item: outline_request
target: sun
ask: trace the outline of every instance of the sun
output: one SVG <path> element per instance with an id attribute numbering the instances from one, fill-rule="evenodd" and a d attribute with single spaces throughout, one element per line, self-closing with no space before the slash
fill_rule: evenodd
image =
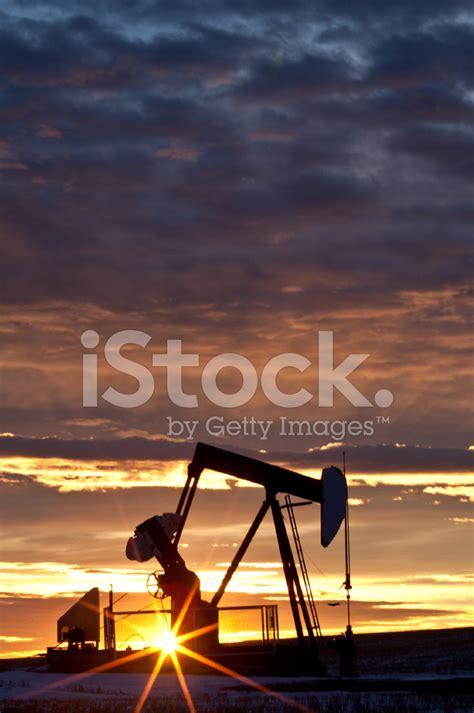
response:
<path id="1" fill-rule="evenodd" d="M 169 656 L 176 672 L 188 709 L 188 713 L 196 713 L 196 708 L 191 697 L 178 655 L 193 659 L 218 672 L 243 683 L 282 702 L 288 707 L 294 708 L 305 713 L 311 713 L 309 709 L 300 703 L 249 678 L 185 646 L 187 642 L 217 629 L 217 623 L 181 634 L 177 634 L 196 590 L 192 588 L 171 630 L 164 631 L 154 640 L 153 645 L 157 653 L 153 669 L 150 674 L 134 709 L 134 713 L 141 713 L 156 680 L 165 662 Z M 111 670 L 126 663 L 149 655 L 150 648 L 146 647 L 142 650 L 133 652 L 122 658 L 113 660 L 73 675 L 64 679 L 50 683 L 36 691 L 50 689 L 100 673 Z"/>
<path id="2" fill-rule="evenodd" d="M 177 648 L 179 644 L 178 639 L 172 631 L 165 631 L 158 637 L 154 640 L 154 644 L 156 648 L 162 650 L 162 652 L 168 655 L 172 654 Z"/>

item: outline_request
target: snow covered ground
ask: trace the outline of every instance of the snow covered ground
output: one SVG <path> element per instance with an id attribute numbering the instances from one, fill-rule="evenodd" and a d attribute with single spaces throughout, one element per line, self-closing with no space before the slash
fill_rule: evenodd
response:
<path id="1" fill-rule="evenodd" d="M 274 689 L 273 695 L 257 690 L 225 676 L 209 676 L 187 675 L 186 680 L 196 713 L 219 713 L 243 711 L 250 713 L 276 713 L 293 710 L 320 711 L 324 713 L 358 713 L 362 711 L 373 713 L 396 713 L 422 711 L 434 713 L 471 713 L 474 709 L 474 695 L 465 692 L 469 676 L 460 677 L 458 690 L 452 684 L 452 677 L 425 676 L 377 677 L 357 679 L 358 692 L 343 690 L 325 690 L 329 686 L 344 687 L 344 682 L 305 678 L 259 678 L 254 680 L 259 684 Z M 0 712 L 6 713 L 133 713 L 148 679 L 148 674 L 104 673 L 86 677 L 30 671 L 19 669 L 0 673 Z M 179 713 L 189 710 L 177 677 L 172 674 L 161 674 L 152 688 L 142 713 Z M 433 692 L 406 691 L 410 682 L 415 683 L 433 681 Z M 400 682 L 398 691 L 373 691 L 373 686 L 389 680 Z M 443 692 L 440 684 L 443 680 L 447 686 L 447 692 Z"/>

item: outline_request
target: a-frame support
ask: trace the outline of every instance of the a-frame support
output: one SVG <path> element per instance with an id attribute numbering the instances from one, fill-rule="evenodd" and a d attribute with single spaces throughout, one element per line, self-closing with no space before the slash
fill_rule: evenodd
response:
<path id="1" fill-rule="evenodd" d="M 250 544 L 267 512 L 271 508 L 285 578 L 296 632 L 300 644 L 306 644 L 305 627 L 310 645 L 316 643 L 310 616 L 303 593 L 290 543 L 281 511 L 281 506 L 274 493 L 268 493 L 245 537 L 237 551 L 218 589 L 212 598 L 211 605 L 217 606 L 223 595 L 233 575 L 243 558 Z"/>
<path id="2" fill-rule="evenodd" d="M 222 597 L 229 582 L 244 556 L 251 542 L 267 512 L 270 506 L 270 502 L 267 498 L 262 504 L 250 528 L 235 555 L 218 589 L 211 600 L 211 605 L 217 606 Z"/>

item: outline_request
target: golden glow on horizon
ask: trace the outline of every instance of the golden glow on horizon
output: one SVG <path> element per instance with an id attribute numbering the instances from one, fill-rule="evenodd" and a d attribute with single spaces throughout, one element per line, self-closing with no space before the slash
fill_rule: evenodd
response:
<path id="1" fill-rule="evenodd" d="M 146 572 L 110 567 L 103 571 L 90 571 L 77 566 L 54 562 L 0 562 L 4 586 L 2 596 L 14 596 L 19 593 L 42 597 L 72 596 L 94 586 L 106 591 L 110 582 L 114 582 L 114 591 L 145 594 L 144 585 Z M 398 597 L 402 590 L 410 591 L 409 602 L 439 602 L 439 591 L 433 586 L 443 587 L 443 593 L 461 596 L 463 587 L 467 588 L 464 595 L 472 594 L 474 575 L 469 573 L 452 574 L 443 572 L 429 572 L 406 576 L 385 576 L 358 575 L 354 577 L 358 601 L 389 601 Z M 228 593 L 249 594 L 258 594 L 269 598 L 287 594 L 286 583 L 281 570 L 268 570 L 263 567 L 236 571 L 227 588 Z M 341 573 L 320 575 L 309 573 L 313 588 L 320 598 L 343 598 L 340 587 Z M 201 581 L 202 592 L 215 592 L 222 579 L 222 563 L 218 563 L 215 569 L 198 569 L 197 573 Z"/>
<path id="2" fill-rule="evenodd" d="M 0 642 L 13 643 L 31 641 L 35 640 L 33 639 L 35 638 L 31 637 L 9 636 L 7 635 L 0 635 Z"/>
<path id="3" fill-rule="evenodd" d="M 62 492 L 90 491 L 117 488 L 150 487 L 181 487 L 186 479 L 186 463 L 182 462 L 169 463 L 160 461 L 117 461 L 113 460 L 87 461 L 73 459 L 9 457 L 0 459 L 0 470 L 15 475 L 30 477 L 41 484 L 58 489 Z"/>
<path id="4" fill-rule="evenodd" d="M 10 474 L 31 478 L 43 485 L 56 488 L 62 492 L 90 491 L 120 488 L 147 487 L 168 487 L 181 488 L 186 480 L 187 461 L 119 461 L 109 460 L 90 461 L 56 458 L 2 457 L 0 461 L 0 471 Z M 466 497 L 474 501 L 473 473 L 417 472 L 409 473 L 391 472 L 375 474 L 360 472 L 351 472 L 347 475 L 349 487 L 387 485 L 414 487 L 426 486 L 425 492 L 432 493 L 428 488 L 443 487 L 438 493 L 458 497 Z M 230 490 L 229 481 L 234 481 L 236 488 L 262 488 L 259 485 L 240 480 L 236 480 L 227 475 L 206 469 L 199 483 L 199 488 L 205 490 Z M 322 469 L 301 469 L 297 472 L 312 478 L 320 478 Z M 281 462 L 279 465 L 291 468 L 291 464 Z M 4 477 L 6 483 L 11 481 Z"/>
<path id="5" fill-rule="evenodd" d="M 30 478 L 43 485 L 56 488 L 61 492 L 72 492 L 106 490 L 118 488 L 153 487 L 163 487 L 182 488 L 186 480 L 188 462 L 182 461 L 168 461 L 102 460 L 96 461 L 56 458 L 12 457 L 0 458 L 0 482 L 2 479 L 1 472 Z M 234 480 L 230 476 L 207 469 L 199 484 L 199 489 L 214 490 L 231 490 L 228 480 Z M 248 487 L 258 488 L 261 486 L 248 483 Z M 3 476 L 3 481 L 11 483 L 11 480 Z"/>
<path id="6" fill-rule="evenodd" d="M 262 684 L 232 670 L 185 646 L 186 642 L 203 635 L 214 629 L 216 625 L 207 626 L 182 635 L 177 634 L 194 595 L 194 588 L 190 592 L 173 628 L 170 633 L 175 643 L 168 653 L 164 648 L 160 650 L 154 649 L 157 655 L 153 669 L 135 706 L 134 713 L 141 713 L 166 659 L 170 659 L 173 665 L 185 699 L 189 713 L 197 713 L 178 657 L 178 654 L 198 661 L 209 668 L 216 670 L 220 673 L 241 682 L 258 691 L 278 700 L 286 705 L 306 713 L 310 713 L 309 709 L 304 705 L 268 688 Z M 150 649 L 146 648 L 141 651 L 133 652 L 122 658 L 111 661 L 93 668 L 62 679 L 53 681 L 41 687 L 16 696 L 16 701 L 29 699 L 39 694 L 66 686 L 105 671 L 110 671 L 126 663 L 150 655 Z"/>
<path id="7" fill-rule="evenodd" d="M 472 589 L 474 585 L 474 575 L 469 573 L 455 574 L 440 571 L 410 576 L 356 576 L 353 582 L 354 622 L 358 632 L 395 631 L 418 628 L 422 629 L 462 627 L 473 625 Z M 15 597 L 20 594 L 47 599 L 56 597 L 75 596 L 96 585 L 104 592 L 112 580 L 116 592 L 144 593 L 144 572 L 109 568 L 101 575 L 70 565 L 54 562 L 24 563 L 10 563 L 3 563 L 5 595 Z M 285 636 L 284 612 L 288 605 L 286 584 L 281 570 L 256 569 L 248 566 L 244 572 L 236 572 L 228 587 L 229 595 L 256 595 L 258 604 L 280 603 L 281 635 Z M 325 634 L 331 635 L 340 632 L 344 617 L 344 592 L 340 589 L 341 574 L 320 576 L 309 574 Z M 169 626 L 168 619 L 159 617 L 155 625 L 135 626 L 134 632 L 126 627 L 117 642 L 120 649 L 130 645 L 157 646 Z M 37 632 L 33 643 L 27 629 L 22 630 L 24 644 L 30 638 L 28 649 L 9 641 L 0 641 L 2 649 L 1 657 L 28 655 L 43 650 L 51 641 L 45 632 Z M 209 593 L 216 590 L 222 578 L 222 568 L 216 565 L 215 569 L 198 570 L 204 598 L 209 599 Z M 224 620 L 221 633 L 223 642 L 239 640 L 239 632 Z M 338 602 L 342 605 L 334 610 L 325 604 Z M 154 599 L 152 605 L 160 612 Z M 247 635 L 252 639 L 252 628 Z M 242 628 L 248 630 L 242 621 Z"/>
<path id="8" fill-rule="evenodd" d="M 354 578 L 354 597 L 359 604 L 370 603 L 372 607 L 356 625 L 359 631 L 382 631 L 422 628 L 465 626 L 472 622 L 472 590 L 474 579 L 468 574 L 454 574 L 440 562 L 436 571 L 403 576 L 391 576 L 363 574 Z M 2 458 L 0 465 L 8 474 L 33 477 L 38 482 L 64 492 L 139 487 L 170 487 L 181 488 L 186 476 L 186 462 L 92 461 L 34 458 Z M 3 596 L 23 595 L 45 598 L 73 596 L 96 585 L 105 592 L 112 581 L 116 592 L 144 593 L 144 581 L 150 568 L 103 566 L 93 567 L 54 561 L 31 562 L 15 561 L 3 563 Z M 357 514 L 363 514 L 370 498 L 361 499 L 359 487 L 385 485 L 402 487 L 395 499 L 401 503 L 417 488 L 425 495 L 428 505 L 438 496 L 448 496 L 458 503 L 474 500 L 473 476 L 466 473 L 401 473 L 365 474 L 351 473 L 348 477 L 353 505 L 357 505 Z M 227 589 L 228 594 L 259 597 L 259 603 L 287 600 L 287 592 L 280 562 L 245 562 L 234 575 Z M 200 577 L 202 592 L 214 592 L 220 584 L 226 563 L 221 560 L 233 557 L 232 543 L 236 530 L 242 523 L 224 524 L 218 529 L 201 525 L 188 531 L 188 537 L 227 538 L 226 550 L 216 549 L 204 565 L 194 567 Z M 322 607 L 329 601 L 344 601 L 340 587 L 342 574 L 320 574 L 313 572 L 310 576 L 316 596 Z M 469 536 L 473 520 L 462 511 L 447 508 L 443 515 L 444 525 Z M 206 470 L 199 486 L 203 489 L 230 490 L 229 477 Z M 15 642 L 7 640 L 9 634 L 22 633 L 25 644 L 30 640 L 29 631 L 6 631 L 1 648 L 15 648 Z M 405 613 L 399 622 L 391 619 L 390 601 L 402 602 L 396 606 Z M 117 540 L 130 534 L 116 530 L 106 532 L 105 537 Z M 302 474 L 319 478 L 321 470 L 301 469 Z M 340 629 L 325 626 L 327 634 L 336 633 Z M 246 487 L 248 483 L 235 481 L 236 487 Z M 223 636 L 234 637 L 235 632 L 228 631 Z M 190 562 L 195 553 L 189 549 Z M 305 531 L 305 523 L 299 529 Z"/>

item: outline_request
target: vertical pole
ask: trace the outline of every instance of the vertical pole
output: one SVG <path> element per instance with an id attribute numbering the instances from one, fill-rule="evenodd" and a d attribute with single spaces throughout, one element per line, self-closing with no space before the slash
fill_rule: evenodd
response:
<path id="1" fill-rule="evenodd" d="M 115 623 L 113 603 L 113 586 L 111 583 L 109 591 L 109 603 L 110 625 L 110 630 L 111 648 L 115 655 L 116 644 L 115 629 Z"/>
<path id="2" fill-rule="evenodd" d="M 107 607 L 104 607 L 103 613 L 103 617 L 104 639 L 104 647 L 107 651 L 109 648 L 109 639 L 108 622 L 107 611 L 108 611 Z"/>
<path id="3" fill-rule="evenodd" d="M 347 630 L 350 631 L 351 627 L 350 597 L 351 583 L 350 549 L 349 528 L 349 499 L 348 497 L 346 502 L 345 523 L 345 561 L 346 575 L 344 585 L 346 590 L 347 610 Z M 345 450 L 343 453 L 343 470 L 344 478 L 346 475 L 346 465 Z"/>

